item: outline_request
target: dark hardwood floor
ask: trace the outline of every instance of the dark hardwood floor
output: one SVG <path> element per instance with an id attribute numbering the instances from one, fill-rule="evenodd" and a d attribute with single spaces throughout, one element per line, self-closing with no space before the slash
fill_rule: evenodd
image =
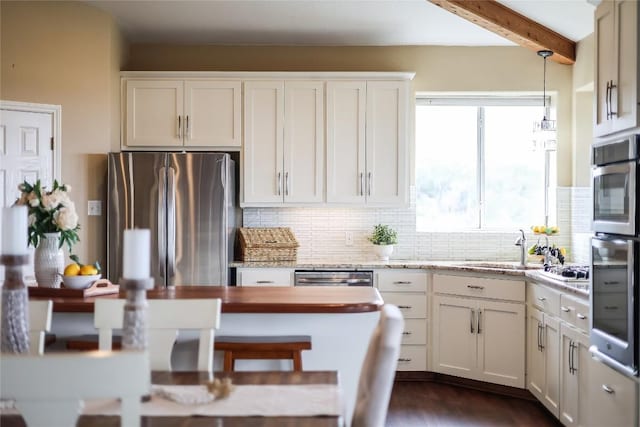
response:
<path id="1" fill-rule="evenodd" d="M 503 396 L 483 391 L 479 391 L 452 385 L 429 381 L 396 381 L 392 392 L 386 424 L 387 427 L 412 427 L 423 426 L 446 427 L 507 426 L 530 427 L 556 427 L 562 425 L 539 402 Z"/>

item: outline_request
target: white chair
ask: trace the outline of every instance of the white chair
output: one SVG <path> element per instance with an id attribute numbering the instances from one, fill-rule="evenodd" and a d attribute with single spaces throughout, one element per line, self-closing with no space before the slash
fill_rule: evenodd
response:
<path id="1" fill-rule="evenodd" d="M 4 354 L 0 355 L 0 398 L 15 400 L 15 405 L 29 427 L 74 427 L 83 408 L 83 399 L 108 398 L 121 398 L 121 426 L 126 427 L 139 426 L 141 397 L 150 393 L 150 378 L 149 359 L 146 352 L 131 351 L 113 352 L 94 351 L 81 353 L 60 353 L 38 356 L 14 355 Z"/>
<path id="2" fill-rule="evenodd" d="M 40 355 L 44 353 L 45 337 L 45 333 L 50 331 L 51 327 L 52 308 L 53 304 L 51 300 L 29 300 L 28 304 L 29 316 L 29 354 L 34 355 Z M 2 318 L 1 313 L 1 303 L 0 306 L 0 322 Z"/>
<path id="3" fill-rule="evenodd" d="M 399 354 L 404 323 L 403 317 L 399 309 L 395 305 L 385 304 L 382 309 L 378 324 L 372 335 L 360 374 L 355 407 L 351 427 L 384 427 Z"/>
<path id="4" fill-rule="evenodd" d="M 219 328 L 221 308 L 221 299 L 174 299 L 172 300 L 149 300 L 147 316 L 148 338 L 148 347 L 151 370 L 171 371 L 171 354 L 179 329 L 200 329 L 197 371 L 213 372 L 214 330 Z M 124 299 L 97 299 L 94 308 L 94 325 L 98 330 L 99 350 L 112 350 L 112 330 L 123 328 Z"/>

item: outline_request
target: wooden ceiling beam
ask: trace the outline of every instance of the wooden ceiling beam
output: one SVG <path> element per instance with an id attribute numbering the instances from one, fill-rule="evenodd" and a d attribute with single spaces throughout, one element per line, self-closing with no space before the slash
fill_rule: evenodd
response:
<path id="1" fill-rule="evenodd" d="M 427 0 L 432 3 L 479 26 L 495 33 L 519 45 L 530 49 L 536 52 L 543 49 L 551 50 L 555 53 L 549 59 L 559 63 L 571 65 L 575 63 L 576 43 L 540 24 L 508 8 L 495 0 Z"/>

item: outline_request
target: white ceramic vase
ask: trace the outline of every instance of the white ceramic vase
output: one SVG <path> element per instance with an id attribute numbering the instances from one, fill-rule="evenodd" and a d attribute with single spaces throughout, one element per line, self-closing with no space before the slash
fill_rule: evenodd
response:
<path id="1" fill-rule="evenodd" d="M 391 254 L 392 254 L 394 247 L 394 245 L 373 245 L 374 249 L 374 251 L 376 255 L 380 261 L 388 261 Z"/>
<path id="2" fill-rule="evenodd" d="M 64 255 L 63 250 L 59 247 L 60 237 L 60 233 L 45 233 L 43 238 L 41 238 L 38 246 L 35 250 L 34 257 L 34 271 L 37 283 L 39 287 L 55 288 L 59 288 L 62 280 L 61 274 L 64 272 Z"/>

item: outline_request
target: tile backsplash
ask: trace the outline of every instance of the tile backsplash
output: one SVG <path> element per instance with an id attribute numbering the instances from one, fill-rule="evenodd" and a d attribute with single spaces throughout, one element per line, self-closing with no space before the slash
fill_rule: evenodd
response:
<path id="1" fill-rule="evenodd" d="M 243 208 L 243 223 L 245 227 L 291 227 L 299 243 L 298 260 L 374 260 L 372 245 L 367 239 L 376 223 L 390 224 L 398 233 L 398 241 L 391 259 L 515 261 L 519 260 L 519 250 L 514 244 L 519 230 L 507 232 L 416 232 L 415 192 L 412 187 L 410 205 L 405 208 Z M 588 263 L 591 195 L 588 188 L 562 187 L 557 190 L 558 225 L 561 231 L 559 235 L 550 237 L 550 241 L 569 249 L 569 261 Z M 530 245 L 539 237 L 529 233 L 527 239 Z M 347 232 L 353 237 L 353 245 L 347 246 Z"/>

